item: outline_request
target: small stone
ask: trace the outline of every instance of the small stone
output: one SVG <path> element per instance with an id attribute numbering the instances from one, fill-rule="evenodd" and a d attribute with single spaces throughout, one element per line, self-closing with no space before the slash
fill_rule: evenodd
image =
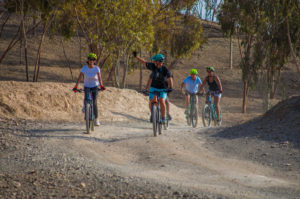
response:
<path id="1" fill-rule="evenodd" d="M 16 181 L 13 181 L 13 185 L 17 188 L 21 187 L 21 183 Z"/>
<path id="2" fill-rule="evenodd" d="M 86 188 L 86 184 L 82 182 L 81 184 L 82 188 Z"/>

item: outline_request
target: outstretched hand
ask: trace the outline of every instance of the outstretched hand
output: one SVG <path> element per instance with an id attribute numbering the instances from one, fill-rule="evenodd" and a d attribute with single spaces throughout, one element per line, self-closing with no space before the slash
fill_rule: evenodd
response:
<path id="1" fill-rule="evenodd" d="M 133 56 L 136 57 L 137 57 L 137 51 L 133 51 Z"/>

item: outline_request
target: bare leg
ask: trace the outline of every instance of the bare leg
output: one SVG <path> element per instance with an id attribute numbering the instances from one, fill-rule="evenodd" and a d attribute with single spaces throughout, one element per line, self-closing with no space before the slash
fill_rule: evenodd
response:
<path id="1" fill-rule="evenodd" d="M 188 109 L 188 108 L 190 101 L 190 95 L 186 95 L 185 98 L 185 107 L 187 111 Z"/>
<path id="2" fill-rule="evenodd" d="M 166 114 L 166 104 L 164 99 L 162 98 L 160 98 L 159 101 L 161 108 L 162 119 L 163 118 L 164 118 Z"/>
<path id="3" fill-rule="evenodd" d="M 220 97 L 218 97 L 214 96 L 214 103 L 216 108 L 217 114 L 217 119 L 219 120 L 220 119 L 219 114 L 220 116 L 219 102 L 220 104 Z"/>
<path id="4" fill-rule="evenodd" d="M 166 102 L 165 100 L 167 110 L 170 115 L 170 108 L 169 97 L 167 97 Z"/>

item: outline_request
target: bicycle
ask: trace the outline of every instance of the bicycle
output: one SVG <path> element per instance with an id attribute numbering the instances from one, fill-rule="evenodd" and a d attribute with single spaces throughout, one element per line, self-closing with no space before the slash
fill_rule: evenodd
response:
<path id="1" fill-rule="evenodd" d="M 86 128 L 87 134 L 90 134 L 91 131 L 94 131 L 94 125 L 95 119 L 93 103 L 92 93 L 90 89 L 84 103 L 85 105 L 84 109 L 85 115 L 84 120 L 85 118 Z M 76 91 L 82 93 L 80 92 L 84 92 L 84 89 L 77 89 Z M 99 92 L 100 91 L 104 91 L 106 89 L 102 88 L 97 88 Z"/>
<path id="2" fill-rule="evenodd" d="M 217 118 L 217 113 L 216 108 L 214 104 L 215 103 L 212 103 L 211 97 L 212 93 L 211 92 L 207 92 L 206 94 L 208 97 L 206 98 L 208 98 L 204 106 L 203 107 L 202 116 L 203 126 L 206 127 L 210 127 L 213 120 L 215 126 L 221 126 L 222 120 L 222 114 L 221 109 L 220 107 L 219 114 L 219 124 Z"/>
<path id="3" fill-rule="evenodd" d="M 198 104 L 196 99 L 196 95 L 199 95 L 196 93 L 191 93 L 190 96 L 190 102 L 188 112 L 186 116 L 187 121 L 187 125 L 190 126 L 192 125 L 193 128 L 196 128 L 198 123 Z"/>
<path id="4" fill-rule="evenodd" d="M 164 126 L 164 129 L 167 130 L 169 126 L 169 118 L 166 116 L 165 118 L 166 120 L 164 124 L 162 121 L 161 109 L 159 101 L 160 96 L 160 92 L 156 91 L 152 92 L 143 91 L 145 92 L 143 92 L 145 95 L 149 93 L 154 94 L 154 98 L 151 101 L 151 113 L 153 128 L 153 133 L 154 137 L 156 137 L 158 131 L 158 134 L 162 134 L 162 126 Z M 171 92 L 171 90 L 167 89 L 161 92 Z M 167 115 L 167 110 L 166 113 Z"/>

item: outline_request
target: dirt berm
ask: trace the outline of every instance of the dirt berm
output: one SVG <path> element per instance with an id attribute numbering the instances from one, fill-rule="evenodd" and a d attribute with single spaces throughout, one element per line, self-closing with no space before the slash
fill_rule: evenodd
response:
<path id="1" fill-rule="evenodd" d="M 1 90 L 0 95 L 0 117 L 8 119 L 18 119 L 35 120 L 53 122 L 74 122 L 83 121 L 83 115 L 81 112 L 83 105 L 83 93 L 74 93 L 72 90 L 74 83 L 52 83 L 48 82 L 33 83 L 9 81 L 1 81 L 0 86 Z M 106 91 L 100 92 L 98 98 L 99 120 L 106 122 L 125 121 L 129 119 L 144 120 L 149 120 L 148 98 L 142 94 L 133 90 L 108 87 Z M 172 114 L 174 121 L 184 121 L 183 110 L 171 104 Z"/>

